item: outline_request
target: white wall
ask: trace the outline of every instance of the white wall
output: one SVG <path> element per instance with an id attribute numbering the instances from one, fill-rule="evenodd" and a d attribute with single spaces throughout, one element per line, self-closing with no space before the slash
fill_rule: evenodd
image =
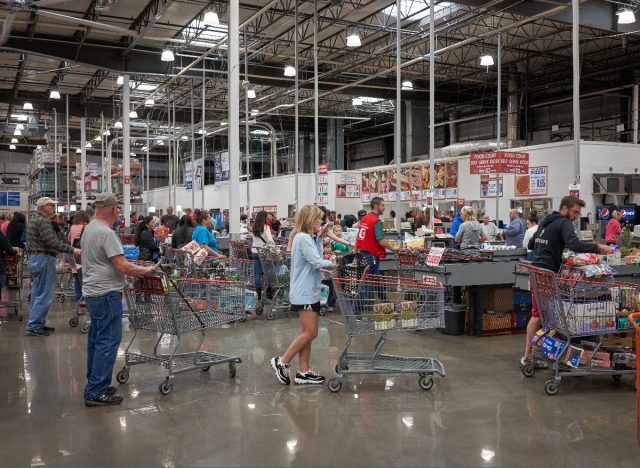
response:
<path id="1" fill-rule="evenodd" d="M 348 214 L 352 214 L 355 215 L 362 207 L 361 198 L 336 198 L 336 184 L 343 184 L 342 177 L 344 175 L 355 176 L 355 183 L 361 187 L 361 182 L 362 175 L 361 171 L 353 170 L 351 171 L 329 171 L 329 203 L 327 207 L 331 210 L 335 210 L 337 214 L 341 214 L 344 216 Z"/>

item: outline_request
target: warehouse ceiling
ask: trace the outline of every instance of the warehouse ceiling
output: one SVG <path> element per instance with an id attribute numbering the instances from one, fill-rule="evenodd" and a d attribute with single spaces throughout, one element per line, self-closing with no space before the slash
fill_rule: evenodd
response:
<path id="1" fill-rule="evenodd" d="M 149 120 L 153 136 L 167 134 L 167 115 L 175 103 L 177 134 L 191 136 L 191 108 L 193 103 L 197 129 L 202 119 L 202 82 L 205 75 L 206 132 L 223 132 L 227 114 L 227 3 L 196 0 L 72 0 L 8 1 L 0 2 L 0 13 L 3 23 L 0 51 L 0 117 L 4 143 L 8 144 L 19 118 L 28 124 L 20 143 L 31 146 L 41 142 L 47 128 L 52 131 L 54 116 L 63 127 L 68 94 L 73 147 L 79 144 L 79 117 L 88 117 L 88 140 L 97 135 L 103 118 L 108 127 L 121 117 L 122 88 L 117 81 L 121 73 L 130 73 L 133 104 L 140 118 L 132 120 L 133 134 L 141 137 Z M 503 83 L 514 82 L 532 106 L 569 98 L 571 91 L 571 2 L 548 0 L 463 0 L 457 3 L 440 1 L 435 4 L 437 120 L 441 121 L 454 112 L 458 118 L 490 111 L 495 107 L 496 67 L 480 67 L 480 55 L 496 56 L 497 36 L 500 32 L 503 49 Z M 380 134 L 380 123 L 393 121 L 396 75 L 396 7 L 391 0 L 304 1 L 298 4 L 298 37 L 300 132 L 313 132 L 313 6 L 318 10 L 318 59 L 321 118 L 346 118 L 345 139 Z M 257 97 L 249 99 L 250 118 L 288 132 L 293 126 L 294 79 L 283 75 L 284 66 L 294 62 L 295 0 L 248 0 L 240 3 L 240 75 Z M 581 3 L 580 43 L 583 93 L 595 93 L 637 83 L 640 70 L 640 23 L 618 26 L 616 12 L 625 6 L 638 10 L 639 0 L 606 1 L 588 0 Z M 419 0 L 401 0 L 402 79 L 411 81 L 413 89 L 402 90 L 402 99 L 423 105 L 428 104 L 429 4 Z M 203 15 L 215 10 L 221 23 L 216 26 L 204 25 Z M 348 47 L 345 40 L 351 32 L 360 36 L 361 46 Z M 175 62 L 161 62 L 161 52 L 168 47 L 175 55 Z M 49 99 L 51 89 L 58 89 L 63 99 Z M 245 91 L 241 88 L 241 119 L 245 110 Z M 33 103 L 33 111 L 22 110 L 25 102 Z M 145 99 L 154 99 L 154 107 L 144 107 Z M 353 105 L 353 98 L 361 98 L 361 105 Z"/>

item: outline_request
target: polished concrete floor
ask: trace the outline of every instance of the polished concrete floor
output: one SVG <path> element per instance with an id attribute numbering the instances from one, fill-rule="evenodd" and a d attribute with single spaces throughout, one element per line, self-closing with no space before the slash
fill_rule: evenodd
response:
<path id="1" fill-rule="evenodd" d="M 226 365 L 176 376 L 174 392 L 164 397 L 157 389 L 166 374 L 162 368 L 149 365 L 132 367 L 129 382 L 118 387 L 125 399 L 121 407 L 85 408 L 82 396 L 85 379 L 86 335 L 68 326 L 72 308 L 55 303 L 50 314 L 50 323 L 58 328 L 50 337 L 26 337 L 21 324 L 0 308 L 0 466 L 10 466 L 316 466 L 640 466 L 640 450 L 636 444 L 635 396 L 627 378 L 617 384 L 610 378 L 564 380 L 559 394 L 551 398 L 544 393 L 545 372 L 525 380 L 518 368 L 523 336 L 477 338 L 444 336 L 436 332 L 408 332 L 392 335 L 387 350 L 398 354 L 439 357 L 446 367 L 447 378 L 438 378 L 430 391 L 419 390 L 416 376 L 349 376 L 338 394 L 323 387 L 285 387 L 276 382 L 268 363 L 270 357 L 282 351 L 299 328 L 295 318 L 259 319 L 209 331 L 205 349 L 242 357 L 235 379 L 229 377 Z M 320 319 L 320 334 L 313 347 L 312 360 L 316 369 L 331 377 L 346 333 L 338 315 L 333 314 Z M 367 350 L 375 343 L 372 337 L 358 339 L 358 349 Z M 124 341 L 115 371 L 121 367 L 124 357 Z M 125 340 L 131 336 L 125 319 Z"/>

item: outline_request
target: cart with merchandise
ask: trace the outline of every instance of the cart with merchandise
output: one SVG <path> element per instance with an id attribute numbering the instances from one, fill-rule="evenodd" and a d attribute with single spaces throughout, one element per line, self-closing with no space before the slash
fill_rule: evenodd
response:
<path id="1" fill-rule="evenodd" d="M 540 315 L 542 327 L 533 338 L 533 359 L 521 368 L 524 376 L 531 377 L 535 374 L 537 359 L 543 359 L 552 363 L 553 377 L 545 382 L 545 392 L 550 395 L 558 394 L 562 378 L 609 375 L 618 382 L 624 375 L 636 373 L 636 353 L 625 341 L 627 335 L 634 331 L 628 315 L 640 307 L 640 285 L 591 279 L 574 275 L 562 275 L 529 265 L 529 278 Z M 637 378 L 633 377 L 632 384 L 637 388 Z"/>
<path id="2" fill-rule="evenodd" d="M 135 243 L 135 234 L 128 233 L 124 233 L 120 232 L 119 234 L 118 232 L 118 236 L 121 241 L 123 245 L 134 245 Z"/>
<path id="3" fill-rule="evenodd" d="M 276 247 L 266 247 L 257 249 L 263 272 L 263 281 L 262 285 L 263 289 L 262 299 L 256 304 L 255 311 L 256 315 L 261 315 L 266 308 L 266 318 L 270 320 L 274 319 L 278 310 L 283 310 L 289 307 L 288 297 L 288 293 L 290 282 L 290 256 L 286 253 Z"/>
<path id="4" fill-rule="evenodd" d="M 7 300 L 2 301 L 0 297 L 0 309 L 13 309 L 15 316 L 21 321 L 23 320 L 22 303 L 22 292 L 24 281 L 24 265 L 22 252 L 20 251 L 17 256 L 5 256 L 4 259 L 6 267 L 6 283 L 7 289 L 15 291 L 6 291 L 7 296 Z"/>
<path id="5" fill-rule="evenodd" d="M 75 301 L 75 288 L 72 267 L 75 263 L 74 255 L 69 253 L 64 253 L 58 260 L 56 268 L 56 289 L 54 294 L 59 303 L 63 304 L 67 298 L 73 298 Z"/>
<path id="6" fill-rule="evenodd" d="M 128 381 L 131 366 L 148 363 L 164 367 L 169 373 L 159 387 L 160 392 L 165 395 L 173 391 L 174 379 L 177 374 L 196 370 L 208 371 L 211 366 L 227 364 L 230 376 L 235 378 L 236 364 L 241 362 L 240 358 L 209 352 L 202 351 L 201 348 L 209 329 L 243 319 L 245 315 L 245 285 L 234 281 L 205 280 L 186 278 L 173 281 L 163 273 L 159 272 L 145 277 L 128 277 L 125 292 L 126 300 L 130 315 L 130 320 L 134 333 L 125 350 L 125 364 L 115 377 L 120 384 Z M 141 350 L 144 344 L 144 332 L 152 332 L 158 335 L 152 352 L 146 353 Z M 186 352 L 179 352 L 183 342 L 191 334 L 200 335 L 194 350 Z M 161 352 L 164 347 L 170 348 L 165 353 Z M 136 342 L 136 347 L 131 346 Z"/>
<path id="7" fill-rule="evenodd" d="M 251 250 L 252 242 L 250 238 L 249 239 L 233 240 L 229 240 L 230 248 L 230 256 L 241 259 L 252 259 Z"/>
<path id="8" fill-rule="evenodd" d="M 396 249 L 397 269 L 399 277 L 415 278 L 416 266 L 424 262 L 429 253 L 429 249 Z"/>
<path id="9" fill-rule="evenodd" d="M 365 274 L 361 279 L 345 278 L 338 274 L 333 280 L 340 310 L 343 316 L 347 335 L 347 339 L 335 368 L 337 376 L 329 380 L 328 385 L 331 392 L 337 392 L 341 389 L 343 377 L 352 374 L 418 374 L 420 388 L 427 390 L 432 387 L 434 374 L 445 376 L 444 366 L 438 359 L 429 357 L 409 357 L 381 353 L 389 332 L 423 329 L 433 329 L 441 327 L 444 309 L 444 289 L 441 284 L 423 282 L 409 278 L 389 277 Z M 355 336 L 380 335 L 372 353 L 350 352 L 349 348 Z"/>
<path id="10" fill-rule="evenodd" d="M 170 276 L 174 278 L 181 278 L 188 277 L 192 274 L 194 265 L 193 259 L 193 255 L 182 249 L 168 248 L 162 259 L 162 264 L 163 270 L 167 271 Z"/>
<path id="11" fill-rule="evenodd" d="M 82 297 L 76 301 L 75 307 L 74 314 L 69 320 L 69 327 L 76 328 L 79 324 L 81 333 L 87 333 L 89 329 L 90 323 L 89 317 L 87 311 L 86 305 L 84 303 L 84 297 Z M 76 274 L 81 275 L 81 265 L 78 265 L 73 256 L 70 256 L 69 261 L 69 266 L 75 266 L 76 270 Z M 74 300 L 75 298 L 75 290 L 74 292 Z M 80 325 L 81 320 L 82 324 Z"/>
<path id="12" fill-rule="evenodd" d="M 633 327 L 635 331 L 636 351 L 636 356 L 640 355 L 640 312 L 634 312 L 628 316 L 628 320 Z M 640 444 L 640 389 L 636 387 L 636 392 L 637 428 L 637 440 L 639 446 Z M 640 381 L 640 366 L 636 365 L 636 382 Z"/>

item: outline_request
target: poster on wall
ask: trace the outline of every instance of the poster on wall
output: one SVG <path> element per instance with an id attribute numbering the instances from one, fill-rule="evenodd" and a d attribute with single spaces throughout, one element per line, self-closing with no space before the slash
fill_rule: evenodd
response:
<path id="1" fill-rule="evenodd" d="M 187 161 L 185 164 L 185 187 L 187 191 L 191 191 L 193 188 L 193 170 L 192 161 Z"/>
<path id="2" fill-rule="evenodd" d="M 536 167 L 529 167 L 529 175 L 515 175 L 515 196 L 519 197 L 522 196 L 546 196 L 548 191 L 548 166 L 540 166 Z"/>
<path id="3" fill-rule="evenodd" d="M 457 160 L 452 162 L 446 162 L 446 188 L 458 188 L 458 164 Z"/>
<path id="4" fill-rule="evenodd" d="M 434 169 L 435 173 L 434 186 L 435 189 L 445 189 L 446 177 L 446 163 L 439 163 L 434 165 Z"/>
<path id="5" fill-rule="evenodd" d="M 20 206 L 20 192 L 7 192 L 7 206 L 10 206 L 15 207 Z"/>
<path id="6" fill-rule="evenodd" d="M 328 199 L 328 163 L 322 163 L 318 165 L 318 192 L 316 196 L 318 205 L 327 205 L 329 200 Z"/>
<path id="7" fill-rule="evenodd" d="M 196 190 L 202 190 L 203 171 L 202 170 L 202 160 L 197 160 L 195 161 L 194 178 L 194 185 Z"/>
<path id="8" fill-rule="evenodd" d="M 496 176 L 482 175 L 480 179 L 480 198 L 496 198 Z M 500 176 L 500 197 L 504 196 L 503 195 L 503 178 L 504 177 Z"/>
<path id="9" fill-rule="evenodd" d="M 422 165 L 414 165 L 409 168 L 409 174 L 410 190 L 413 195 L 421 195 L 422 187 Z"/>
<path id="10" fill-rule="evenodd" d="M 361 201 L 364 203 L 368 203 L 370 200 L 370 172 L 363 172 L 362 175 L 362 186 Z"/>
<path id="11" fill-rule="evenodd" d="M 427 199 L 427 197 L 433 197 L 433 194 L 430 189 L 430 167 L 427 163 L 422 166 L 422 179 L 421 183 L 422 189 L 422 199 Z"/>
<path id="12" fill-rule="evenodd" d="M 228 181 L 229 179 L 229 152 L 222 152 L 220 153 L 214 154 L 215 176 L 215 181 L 216 183 Z"/>
<path id="13" fill-rule="evenodd" d="M 336 198 L 360 198 L 360 186 L 356 184 L 336 184 Z"/>
<path id="14" fill-rule="evenodd" d="M 252 219 L 253 217 L 254 219 L 258 212 L 263 211 L 267 212 L 268 213 L 273 213 L 276 218 L 277 218 L 277 205 L 264 205 L 262 206 L 253 206 L 252 209 Z"/>
<path id="15" fill-rule="evenodd" d="M 386 200 L 388 197 L 388 181 L 389 175 L 387 170 L 379 170 L 378 173 L 377 180 L 378 184 L 377 189 L 377 194 Z"/>
<path id="16" fill-rule="evenodd" d="M 446 199 L 446 189 L 444 188 L 438 188 L 434 189 L 434 199 L 438 200 L 442 200 Z"/>
<path id="17" fill-rule="evenodd" d="M 342 184 L 349 185 L 353 185 L 357 183 L 355 175 L 347 174 L 342 174 L 340 178 L 340 183 Z"/>

